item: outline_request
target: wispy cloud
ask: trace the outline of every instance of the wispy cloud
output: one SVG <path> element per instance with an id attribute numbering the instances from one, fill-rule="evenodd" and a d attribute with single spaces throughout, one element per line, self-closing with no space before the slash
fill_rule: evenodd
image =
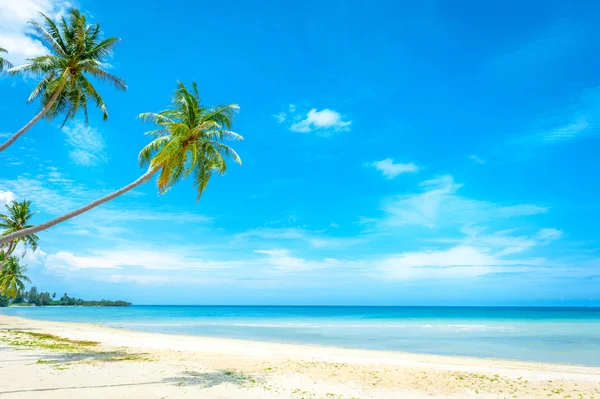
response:
<path id="1" fill-rule="evenodd" d="M 292 273 L 313 271 L 319 269 L 324 269 L 335 268 L 344 265 L 340 260 L 332 258 L 327 258 L 323 260 L 309 260 L 299 257 L 293 256 L 290 251 L 283 249 L 272 249 L 270 250 L 255 250 L 255 253 L 266 255 L 266 257 L 261 261 L 265 263 L 271 268 L 271 271 L 278 273 Z"/>
<path id="2" fill-rule="evenodd" d="M 65 0 L 21 0 L 17 1 L 7 0 L 0 0 L 0 43 L 9 53 L 7 57 L 13 64 L 17 65 L 26 62 L 26 59 L 46 54 L 49 52 L 39 40 L 30 35 L 32 32 L 28 24 L 29 20 L 39 20 L 39 13 L 42 12 L 53 18 L 55 18 L 64 12 L 71 4 Z"/>
<path id="3" fill-rule="evenodd" d="M 395 279 L 408 280 L 457 279 L 472 277 L 484 276 L 489 274 L 509 271 L 514 272 L 527 272 L 533 270 L 542 263 L 542 259 L 504 259 L 488 249 L 462 245 L 443 250 L 431 250 L 404 253 L 384 259 L 379 267 L 386 277 Z"/>
<path id="4" fill-rule="evenodd" d="M 447 175 L 421 182 L 420 186 L 424 189 L 421 193 L 395 196 L 384 201 L 383 208 L 385 216 L 376 222 L 382 227 L 391 227 L 409 225 L 419 225 L 429 227 L 436 227 L 453 224 L 479 223 L 495 219 L 502 219 L 523 216 L 534 215 L 547 212 L 547 207 L 531 204 L 502 205 L 486 201 L 473 199 L 461 196 L 458 193 L 462 185 L 455 182 L 452 176 Z"/>
<path id="5" fill-rule="evenodd" d="M 0 186 L 8 190 L 12 191 L 17 198 L 24 198 L 31 199 L 34 203 L 35 207 L 51 214 L 60 214 L 73 209 L 75 206 L 84 204 L 88 201 L 99 197 L 110 192 L 107 190 L 93 190 L 86 186 L 78 183 L 66 176 L 55 167 L 49 166 L 41 166 L 38 174 L 34 176 L 26 173 L 20 175 L 15 179 L 0 179 Z"/>
<path id="6" fill-rule="evenodd" d="M 486 164 L 486 160 L 476 155 L 472 154 L 470 155 L 468 155 L 467 158 L 476 163 L 481 165 Z"/>
<path id="7" fill-rule="evenodd" d="M 307 243 L 314 248 L 343 248 L 352 246 L 363 243 L 367 240 L 367 237 L 333 237 L 326 234 L 322 231 L 302 229 L 303 228 L 268 228 L 262 227 L 260 228 L 252 229 L 242 233 L 236 234 L 236 240 L 241 240 L 256 239 L 276 241 L 281 240 L 294 240 Z"/>
<path id="8" fill-rule="evenodd" d="M 13 193 L 10 191 L 4 191 L 0 190 L 0 206 L 2 206 L 11 202 L 15 200 L 15 198 L 14 193 Z M 2 208 L 2 212 L 4 211 Z"/>
<path id="9" fill-rule="evenodd" d="M 579 95 L 577 99 L 566 106 L 561 108 L 555 109 L 548 115 L 539 117 L 530 129 L 530 132 L 523 134 L 518 138 L 512 141 L 508 144 L 529 145 L 556 145 L 589 138 L 600 135 L 600 87 L 584 89 Z"/>
<path id="10" fill-rule="evenodd" d="M 394 163 L 393 159 L 389 158 L 382 160 L 373 162 L 366 165 L 373 167 L 382 173 L 387 179 L 392 179 L 403 173 L 413 173 L 419 171 L 420 168 L 414 163 Z"/>
<path id="11" fill-rule="evenodd" d="M 77 255 L 71 252 L 63 251 L 53 254 L 47 255 L 45 261 L 46 266 L 52 269 L 95 269 L 100 268 L 117 269 L 131 267 L 139 267 L 150 270 L 165 270 L 222 269 L 242 265 L 238 262 L 228 262 L 209 260 L 205 260 L 190 248 L 162 248 L 158 250 L 134 248 L 125 248 L 110 250 L 97 250 L 88 255 Z"/>
<path id="12" fill-rule="evenodd" d="M 106 162 L 107 158 L 104 150 L 105 146 L 101 135 L 96 129 L 91 127 L 80 121 L 78 121 L 70 126 L 66 126 L 62 129 L 66 136 L 66 141 L 71 149 L 69 155 L 73 162 L 81 166 L 94 166 Z"/>

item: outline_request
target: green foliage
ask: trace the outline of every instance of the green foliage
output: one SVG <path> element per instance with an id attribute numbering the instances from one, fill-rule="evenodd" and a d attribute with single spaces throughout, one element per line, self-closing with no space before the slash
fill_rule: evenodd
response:
<path id="1" fill-rule="evenodd" d="M 126 307 L 131 305 L 131 303 L 124 301 L 119 300 L 115 301 L 106 300 L 94 301 L 87 301 L 82 299 L 69 297 L 66 292 L 59 301 L 52 301 L 47 305 L 52 306 L 58 305 L 61 306 L 105 306 Z"/>
<path id="2" fill-rule="evenodd" d="M 6 307 L 8 306 L 10 301 L 9 298 L 3 295 L 0 295 L 0 307 Z"/>
<path id="3" fill-rule="evenodd" d="M 13 201 L 5 205 L 8 211 L 6 214 L 0 214 L 0 229 L 4 229 L 0 235 L 1 237 L 33 226 L 29 222 L 35 213 L 31 211 L 31 202 L 24 200 L 21 202 Z M 38 238 L 36 234 L 29 234 L 14 240 L 1 247 L 0 260 L 0 268 L 13 253 L 19 243 L 22 243 L 25 249 L 30 248 L 34 251 L 38 248 Z"/>
<path id="4" fill-rule="evenodd" d="M 14 298 L 12 298 L 12 303 L 17 305 L 25 303 L 25 297 L 23 293 L 20 290 Z"/>
<path id="5" fill-rule="evenodd" d="M 32 286 L 28 293 L 26 291 L 26 296 L 28 303 L 37 305 L 39 302 L 39 295 L 35 286 Z"/>
<path id="6" fill-rule="evenodd" d="M 224 174 L 227 168 L 225 157 L 229 157 L 241 165 L 241 159 L 233 149 L 222 142 L 226 140 L 243 140 L 242 136 L 229 130 L 239 106 L 235 104 L 207 107 L 202 106 L 196 83 L 192 83 L 191 91 L 187 88 L 179 81 L 171 107 L 159 113 L 142 113 L 139 119 L 155 124 L 157 129 L 145 133 L 155 139 L 139 153 L 139 161 L 142 166 L 148 165 L 150 169 L 160 170 L 157 182 L 160 194 L 164 193 L 179 181 L 193 173 L 197 196 L 199 200 L 213 172 Z"/>
<path id="7" fill-rule="evenodd" d="M 126 84 L 122 79 L 105 71 L 103 63 L 112 51 L 120 39 L 115 37 L 101 39 L 100 24 L 89 24 L 84 15 L 74 8 L 68 11 L 68 20 L 63 15 L 58 22 L 41 13 L 43 24 L 34 21 L 30 22 L 39 39 L 51 50 L 51 54 L 30 59 L 30 63 L 12 68 L 9 72 L 13 74 L 31 74 L 42 77 L 30 96 L 28 102 L 40 97 L 42 106 L 52 105 L 45 116 L 51 120 L 62 114 L 66 115 L 63 124 L 69 119 L 73 119 L 78 112 L 82 109 L 87 123 L 88 114 L 87 105 L 91 100 L 102 111 L 104 120 L 108 117 L 106 106 L 102 98 L 88 78 L 92 77 L 112 85 L 117 89 L 126 90 Z M 56 92 L 57 96 L 54 102 L 53 96 Z"/>
<path id="8" fill-rule="evenodd" d="M 94 341 L 83 341 L 64 338 L 49 334 L 38 333 L 27 331 L 9 330 L 6 337 L 2 337 L 1 341 L 13 346 L 17 346 L 29 348 L 34 348 L 50 350 L 57 350 L 71 352 L 80 352 L 99 345 L 99 343 Z"/>
<path id="9" fill-rule="evenodd" d="M 30 282 L 29 278 L 25 275 L 27 268 L 19 264 L 19 258 L 15 256 L 9 256 L 5 261 L 4 266 L 0 272 L 0 293 L 14 299 L 16 298 L 20 291 L 24 290 L 25 286 L 25 281 Z"/>
<path id="10" fill-rule="evenodd" d="M 2 72 L 5 68 L 7 69 L 12 68 L 13 65 L 7 60 L 2 57 L 0 57 L 0 72 Z M 0 53 L 8 53 L 5 49 L 0 47 Z"/>
<path id="11" fill-rule="evenodd" d="M 131 306 L 130 302 L 119 300 L 114 301 L 110 300 L 93 300 L 89 301 L 78 298 L 71 297 L 70 298 L 66 292 L 59 300 L 53 300 L 53 296 L 48 292 L 38 292 L 37 288 L 34 285 L 28 292 L 21 289 L 17 292 L 12 301 L 13 304 L 18 305 L 53 306 L 98 306 L 121 307 Z"/>

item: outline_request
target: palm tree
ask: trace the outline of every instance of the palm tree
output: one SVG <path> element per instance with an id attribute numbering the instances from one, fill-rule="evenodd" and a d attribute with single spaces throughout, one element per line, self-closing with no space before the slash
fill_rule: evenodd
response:
<path id="1" fill-rule="evenodd" d="M 25 274 L 27 270 L 26 267 L 19 264 L 19 258 L 15 256 L 9 256 L 4 267 L 0 273 L 0 293 L 14 299 L 17 296 L 18 292 L 24 290 L 25 286 L 24 281 L 31 282 L 29 278 Z"/>
<path id="2" fill-rule="evenodd" d="M 225 157 L 229 157 L 241 165 L 241 159 L 233 149 L 222 142 L 226 140 L 243 140 L 242 136 L 230 131 L 234 115 L 239 108 L 238 105 L 233 104 L 207 108 L 202 106 L 196 84 L 193 82 L 191 92 L 180 81 L 170 108 L 159 113 L 145 113 L 140 115 L 140 119 L 154 123 L 158 129 L 147 132 L 154 140 L 140 151 L 139 160 L 141 166 L 148 166 L 147 172 L 130 184 L 87 205 L 44 223 L 0 237 L 0 245 L 4 245 L 21 237 L 44 230 L 88 211 L 125 193 L 147 181 L 154 175 L 158 173 L 157 183 L 160 194 L 163 194 L 177 182 L 193 173 L 193 180 L 199 200 L 213 172 L 224 174 L 227 168 Z"/>
<path id="3" fill-rule="evenodd" d="M 7 214 L 0 214 L 0 228 L 4 230 L 0 236 L 5 236 L 34 226 L 28 223 L 35 213 L 31 211 L 31 202 L 24 200 L 21 202 L 13 201 L 5 206 L 9 211 Z M 0 260 L 0 270 L 1 270 L 7 257 L 11 256 L 19 243 L 23 244 L 25 249 L 30 248 L 35 252 L 38 246 L 38 238 L 36 234 L 28 234 L 14 240 L 7 244 L 0 244 L 0 249 L 6 256 L 4 260 Z"/>
<path id="4" fill-rule="evenodd" d="M 115 37 L 100 40 L 100 24 L 88 24 L 85 16 L 75 9 L 70 9 L 68 22 L 63 16 L 58 24 L 41 12 L 41 16 L 45 21 L 44 26 L 34 21 L 30 22 L 40 38 L 50 50 L 52 54 L 29 59 L 30 63 L 10 69 L 10 74 L 31 74 L 43 77 L 28 98 L 29 103 L 40 97 L 42 109 L 32 120 L 8 139 L 5 143 L 0 145 L 0 152 L 9 146 L 44 116 L 51 120 L 62 114 L 66 115 L 63 124 L 69 119 L 73 119 L 79 110 L 83 110 L 86 122 L 88 117 L 87 105 L 89 101 L 94 101 L 97 107 L 102 111 L 104 120 L 108 117 L 106 106 L 102 98 L 85 74 L 111 84 L 118 89 L 126 90 L 125 82 L 120 78 L 103 70 L 103 62 L 120 39 Z"/>
<path id="5" fill-rule="evenodd" d="M 2 57 L 0 57 L 0 71 L 1 73 L 4 69 L 5 68 L 12 68 L 13 66 L 10 62 Z M 0 47 L 0 53 L 8 53 L 5 49 Z"/>

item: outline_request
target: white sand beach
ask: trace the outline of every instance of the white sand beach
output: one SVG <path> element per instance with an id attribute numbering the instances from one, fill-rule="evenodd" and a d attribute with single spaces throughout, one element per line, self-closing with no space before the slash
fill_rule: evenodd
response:
<path id="1" fill-rule="evenodd" d="M 38 321 L 0 315 L 0 398 L 148 398 L 236 398 L 240 399 L 275 398 L 320 399 L 408 398 L 600 398 L 600 368 L 458 357 L 425 355 L 380 351 L 356 350 L 150 333 L 135 332 L 88 324 Z"/>

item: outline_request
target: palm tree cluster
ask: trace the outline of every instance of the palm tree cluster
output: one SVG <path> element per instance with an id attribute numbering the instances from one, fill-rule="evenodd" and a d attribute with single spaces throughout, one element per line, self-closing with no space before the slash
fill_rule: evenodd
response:
<path id="1" fill-rule="evenodd" d="M 152 141 L 142 149 L 138 156 L 140 167 L 147 167 L 146 172 L 136 180 L 116 191 L 59 217 L 37 225 L 31 225 L 29 221 L 33 214 L 30 201 L 13 202 L 7 206 L 9 213 L 0 216 L 0 268 L 0 292 L 16 295 L 27 280 L 24 266 L 19 265 L 19 258 L 13 254 L 18 244 L 35 251 L 38 241 L 37 233 L 88 211 L 123 194 L 148 181 L 156 175 L 159 194 L 164 194 L 180 180 L 192 175 L 196 196 L 199 201 L 213 174 L 224 174 L 227 169 L 227 158 L 241 165 L 241 160 L 236 151 L 224 142 L 243 140 L 242 136 L 231 131 L 234 116 L 240 107 L 235 104 L 212 106 L 203 105 L 195 81 L 188 90 L 184 83 L 178 82 L 169 109 L 156 113 L 149 112 L 138 115 L 142 121 L 152 123 L 155 128 L 146 133 Z M 102 113 L 105 120 L 108 116 L 106 105 L 88 78 L 92 77 L 122 90 L 126 89 L 125 81 L 102 68 L 104 62 L 120 39 L 114 37 L 102 39 L 100 25 L 87 23 L 85 15 L 74 9 L 69 11 L 68 18 L 62 17 L 57 23 L 42 13 L 43 25 L 33 21 L 31 25 L 52 54 L 31 59 L 24 65 L 13 67 L 5 60 L 0 57 L 0 66 L 8 69 L 9 74 L 27 74 L 41 77 L 29 98 L 28 103 L 39 98 L 42 108 L 32 120 L 0 146 L 0 151 L 5 150 L 41 118 L 52 120 L 60 115 L 64 116 L 63 125 L 82 111 L 87 122 L 88 102 L 92 100 Z"/>

